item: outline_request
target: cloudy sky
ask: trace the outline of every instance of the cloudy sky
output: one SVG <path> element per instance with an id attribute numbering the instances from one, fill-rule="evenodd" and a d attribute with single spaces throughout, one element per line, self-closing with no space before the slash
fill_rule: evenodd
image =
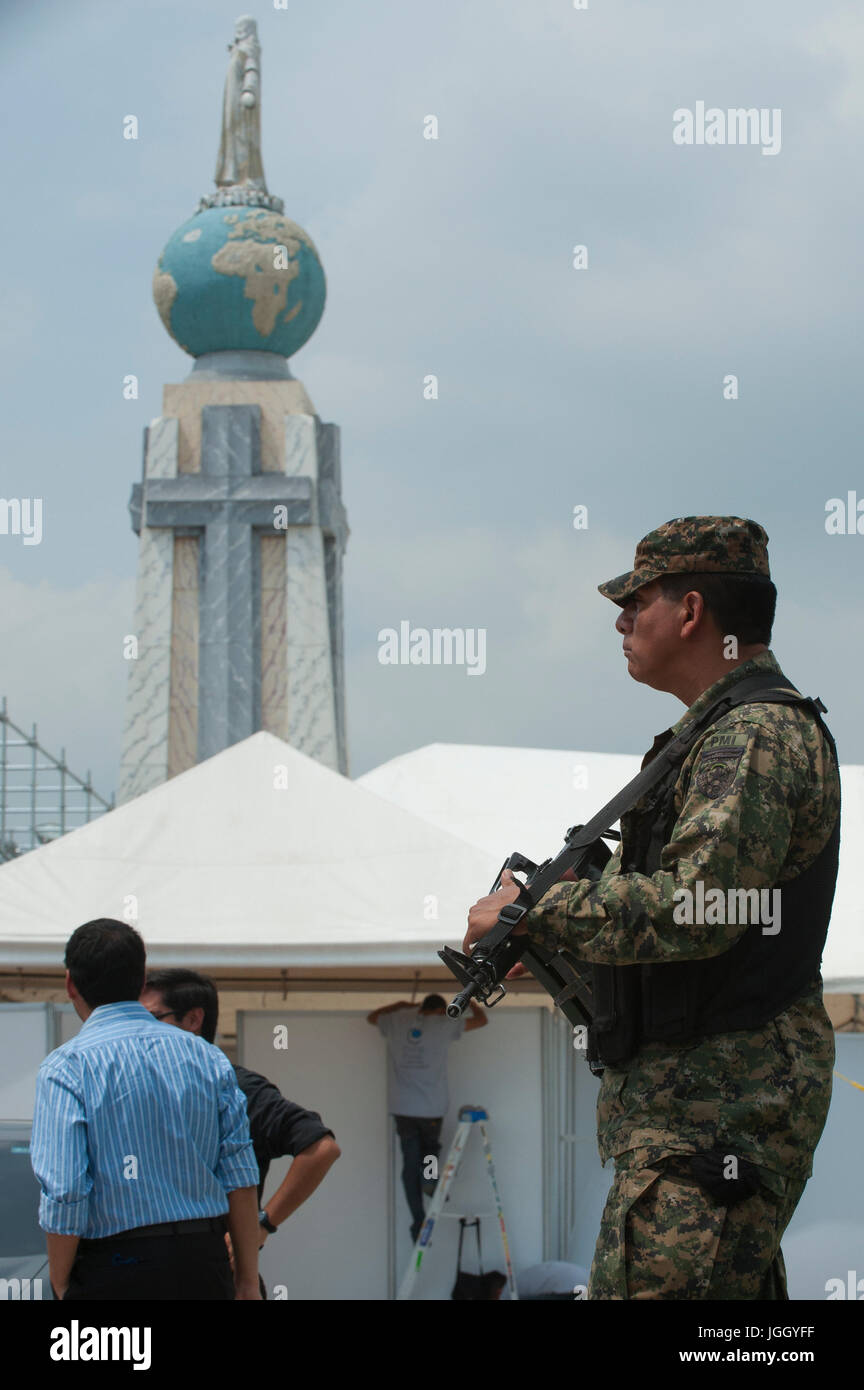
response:
<path id="1" fill-rule="evenodd" d="M 611 607 L 594 586 L 630 567 L 637 538 L 670 517 L 698 512 L 750 515 L 766 526 L 780 600 L 773 647 L 791 678 L 825 700 L 844 762 L 863 762 L 861 597 L 864 535 L 826 535 L 826 501 L 864 487 L 861 447 L 860 169 L 864 110 L 864 9 L 841 0 L 730 0 L 712 7 L 681 0 L 593 0 L 581 11 L 569 0 L 332 0 L 276 7 L 256 7 L 263 58 L 263 155 L 268 184 L 317 244 L 328 278 L 328 304 L 319 330 L 292 362 L 322 417 L 342 426 L 344 489 L 352 529 L 346 573 L 349 732 L 353 773 L 433 740 L 639 753 L 682 706 L 628 680 Z M 166 335 L 151 300 L 151 272 L 165 242 L 212 187 L 227 53 L 242 0 L 150 0 L 143 6 L 104 0 L 5 0 L 0 18 L 5 149 L 0 350 L 4 387 L 0 496 L 44 499 L 42 544 L 0 535 L 0 688 L 17 723 L 38 722 L 40 737 L 109 793 L 116 786 L 137 548 L 125 507 L 140 469 L 142 427 L 161 412 L 161 386 L 186 378 L 192 362 Z M 470 678 L 463 667 L 382 667 L 377 632 L 406 619 L 414 625 L 486 629 L 487 673 Z M 781 110 L 781 147 L 675 145 L 673 111 L 705 105 Z M 125 374 L 140 378 L 139 400 L 122 399 Z M 140 139 L 122 139 L 123 117 L 138 116 Z M 424 400 L 423 377 L 438 375 L 439 399 Z M 739 377 L 739 399 L 724 400 L 723 378 Z M 588 268 L 573 269 L 573 246 L 588 246 Z M 588 530 L 572 528 L 576 505 L 588 506 Z M 437 116 L 439 139 L 423 139 L 425 116 Z"/>

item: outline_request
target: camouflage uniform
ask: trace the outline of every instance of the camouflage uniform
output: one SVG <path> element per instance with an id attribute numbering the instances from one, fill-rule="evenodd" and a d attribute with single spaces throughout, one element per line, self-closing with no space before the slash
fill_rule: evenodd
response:
<path id="1" fill-rule="evenodd" d="M 615 1158 L 616 1174 L 606 1205 L 592 1269 L 589 1298 L 749 1299 L 786 1297 L 780 1240 L 812 1170 L 812 1155 L 824 1126 L 831 1094 L 834 1039 L 818 973 L 802 997 L 762 1028 L 710 1035 L 684 1046 L 644 1042 L 622 1069 L 606 1067 L 598 1100 L 598 1136 L 601 1159 Z M 557 884 L 526 918 L 530 939 L 554 949 L 563 945 L 580 958 L 601 964 L 677 961 L 720 955 L 744 933 L 747 923 L 679 923 L 673 919 L 676 888 L 763 889 L 787 885 L 812 864 L 828 840 L 839 814 L 839 779 L 832 755 L 814 718 L 798 706 L 753 703 L 732 709 L 698 739 L 681 767 L 674 792 L 675 827 L 654 875 L 620 872 L 620 846 L 599 881 Z M 633 573 L 600 588 L 622 606 L 634 589 L 665 572 L 721 569 L 722 562 L 703 565 L 706 521 L 735 523 L 726 568 L 766 573 L 745 549 L 764 550 L 764 531 L 734 518 L 687 519 L 654 532 Z M 714 1149 L 756 1165 L 758 1189 L 734 1206 L 723 1206 L 702 1189 L 684 1156 Z M 768 650 L 734 669 L 700 695 L 672 731 L 704 710 L 737 681 L 759 672 L 781 670 Z M 621 821 L 623 844 L 642 803 Z M 762 533 L 743 543 L 737 529 L 745 525 Z M 668 736 L 660 735 L 645 763 Z"/>

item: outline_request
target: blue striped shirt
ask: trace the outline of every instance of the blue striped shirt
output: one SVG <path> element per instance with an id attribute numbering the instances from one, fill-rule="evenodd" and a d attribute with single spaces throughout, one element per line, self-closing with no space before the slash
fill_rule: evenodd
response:
<path id="1" fill-rule="evenodd" d="M 223 1215 L 228 1209 L 227 1192 L 258 1184 L 258 1169 L 250 1136 L 245 1102 L 232 1067 L 222 1051 L 196 1035 L 156 1020 L 139 1002 L 126 1001 L 95 1007 L 77 1036 L 51 1053 L 38 1070 L 30 1160 L 42 1188 L 38 1223 L 47 1232 L 98 1239 L 137 1226 Z"/>

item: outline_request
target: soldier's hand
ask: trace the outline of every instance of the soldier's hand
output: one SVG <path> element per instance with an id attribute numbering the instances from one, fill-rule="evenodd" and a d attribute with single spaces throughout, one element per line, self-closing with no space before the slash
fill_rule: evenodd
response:
<path id="1" fill-rule="evenodd" d="M 505 869 L 502 874 L 502 887 L 495 892 L 478 900 L 470 910 L 468 916 L 468 931 L 463 942 L 463 949 L 466 953 L 493 928 L 502 908 L 516 899 L 519 895 L 522 886 L 515 878 L 511 870 Z M 514 930 L 514 935 L 521 935 L 525 933 L 525 927 L 520 923 Z"/>

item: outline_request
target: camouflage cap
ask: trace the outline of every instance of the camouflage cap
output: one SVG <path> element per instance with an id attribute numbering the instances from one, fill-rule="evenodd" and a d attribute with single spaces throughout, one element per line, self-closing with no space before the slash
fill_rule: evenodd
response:
<path id="1" fill-rule="evenodd" d="M 674 518 L 645 536 L 637 545 L 633 570 L 598 586 L 600 593 L 622 607 L 628 603 L 637 589 L 666 574 L 687 573 L 729 573 L 758 575 L 770 578 L 767 550 L 768 537 L 764 529 L 754 521 L 733 516 L 695 517 Z"/>

